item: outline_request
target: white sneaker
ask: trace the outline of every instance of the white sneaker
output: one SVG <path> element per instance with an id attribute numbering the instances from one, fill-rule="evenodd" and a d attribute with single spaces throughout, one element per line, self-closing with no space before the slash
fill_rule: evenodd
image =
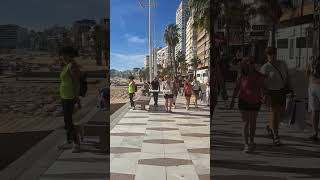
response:
<path id="1" fill-rule="evenodd" d="M 64 144 L 58 145 L 58 149 L 63 150 L 72 149 L 73 145 L 72 142 L 71 142 L 65 141 L 67 142 L 62 143 Z"/>
<path id="2" fill-rule="evenodd" d="M 80 145 L 78 144 L 73 144 L 72 153 L 80 153 Z"/>
<path id="3" fill-rule="evenodd" d="M 249 153 L 250 152 L 250 148 L 248 144 L 245 144 L 243 152 L 244 150 L 245 153 Z"/>

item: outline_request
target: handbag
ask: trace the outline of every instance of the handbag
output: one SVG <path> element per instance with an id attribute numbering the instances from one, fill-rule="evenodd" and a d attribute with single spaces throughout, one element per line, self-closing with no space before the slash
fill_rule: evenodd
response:
<path id="1" fill-rule="evenodd" d="M 270 63 L 277 71 L 279 74 L 282 80 L 283 85 L 284 83 L 284 88 L 282 89 L 286 95 L 287 94 L 288 94 L 292 92 L 291 88 L 288 82 L 289 81 L 285 81 L 280 70 L 274 65 L 271 63 Z M 288 73 L 287 74 L 288 76 Z"/>

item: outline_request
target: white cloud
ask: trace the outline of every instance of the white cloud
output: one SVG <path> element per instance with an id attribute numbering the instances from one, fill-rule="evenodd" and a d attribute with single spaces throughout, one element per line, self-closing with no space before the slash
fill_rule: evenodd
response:
<path id="1" fill-rule="evenodd" d="M 127 39 L 129 43 L 146 43 L 146 38 L 141 38 L 138 36 L 134 36 L 129 34 L 125 34 L 125 36 Z"/>
<path id="2" fill-rule="evenodd" d="M 115 53 L 111 52 L 110 54 L 111 64 L 111 69 L 125 70 L 130 69 L 137 67 L 143 67 L 144 65 L 144 59 L 146 55 L 147 54 L 133 54 Z"/>

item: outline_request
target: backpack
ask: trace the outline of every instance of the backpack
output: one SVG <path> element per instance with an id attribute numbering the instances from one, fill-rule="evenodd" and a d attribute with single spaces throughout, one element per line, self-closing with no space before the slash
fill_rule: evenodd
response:
<path id="1" fill-rule="evenodd" d="M 103 88 L 99 90 L 98 105 L 99 108 L 102 109 L 108 109 L 108 107 L 109 103 L 108 103 L 107 99 L 109 92 L 108 88 Z"/>
<path id="2" fill-rule="evenodd" d="M 185 88 L 185 94 L 192 94 L 193 90 L 191 86 L 192 85 L 187 85 Z"/>
<path id="3" fill-rule="evenodd" d="M 312 62 L 311 68 L 311 72 L 312 76 L 316 78 L 320 78 L 320 59 L 314 59 Z"/>
<path id="4" fill-rule="evenodd" d="M 82 97 L 84 97 L 86 95 L 87 91 L 87 74 L 82 72 L 80 72 L 80 94 L 78 94 Z"/>
<path id="5" fill-rule="evenodd" d="M 199 86 L 197 81 L 196 80 L 193 86 L 193 90 L 200 90 Z"/>

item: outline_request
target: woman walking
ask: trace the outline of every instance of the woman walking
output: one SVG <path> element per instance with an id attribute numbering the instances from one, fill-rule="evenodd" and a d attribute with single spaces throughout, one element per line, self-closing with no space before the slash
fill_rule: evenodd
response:
<path id="1" fill-rule="evenodd" d="M 77 55 L 77 51 L 72 47 L 64 47 L 60 52 L 62 56 L 61 60 L 62 70 L 60 74 L 60 89 L 59 87 L 61 101 L 62 103 L 64 118 L 65 127 L 67 135 L 67 141 L 62 145 L 58 146 L 59 149 L 68 149 L 73 148 L 72 153 L 76 153 L 80 152 L 80 140 L 76 129 L 73 123 L 73 115 L 75 104 L 78 100 L 80 89 L 80 83 L 79 85 L 80 77 L 78 71 L 77 66 L 74 59 Z"/>
<path id="2" fill-rule="evenodd" d="M 176 103 L 177 97 L 179 93 L 180 85 L 179 84 L 179 80 L 176 78 L 174 83 L 173 94 L 174 95 L 173 100 L 173 105 L 176 110 Z"/>
<path id="3" fill-rule="evenodd" d="M 318 139 L 318 128 L 319 124 L 320 104 L 320 57 L 319 57 L 315 59 L 307 66 L 306 71 L 306 76 L 309 81 L 309 99 L 308 97 L 309 108 L 312 112 L 312 124 L 314 132 L 314 133 L 309 139 L 313 141 L 317 141 Z"/>
<path id="4" fill-rule="evenodd" d="M 165 100 L 165 106 L 166 112 L 172 112 L 172 106 L 174 94 L 173 95 L 174 87 L 174 83 L 173 83 L 168 75 L 165 76 L 165 81 L 163 86 L 163 90 L 165 90 L 164 96 Z"/>
<path id="5" fill-rule="evenodd" d="M 185 80 L 184 87 L 184 93 L 186 101 L 186 109 L 189 110 L 190 108 L 190 101 L 192 94 L 193 91 L 192 86 L 189 81 L 190 80 Z"/>
<path id="6" fill-rule="evenodd" d="M 288 68 L 285 62 L 276 59 L 276 49 L 270 48 L 270 47 L 266 49 L 266 53 L 268 62 L 264 64 L 261 68 L 260 72 L 266 76 L 266 104 L 271 107 L 272 111 L 272 117 L 269 122 L 269 126 L 266 127 L 271 136 L 273 140 L 274 145 L 281 145 L 279 134 L 279 127 L 280 119 L 284 112 L 286 103 L 286 98 L 287 94 L 292 93 L 291 85 L 289 77 Z"/>
<path id="7" fill-rule="evenodd" d="M 201 88 L 200 90 L 200 85 L 199 80 L 198 82 L 195 76 L 194 79 L 192 83 L 193 92 L 195 97 L 194 104 L 197 109 L 198 107 L 198 103 L 199 95 Z"/>
<path id="8" fill-rule="evenodd" d="M 255 66 L 255 59 L 252 57 L 247 57 L 242 60 L 241 65 L 241 73 L 236 84 L 230 105 L 230 109 L 234 108 L 235 98 L 238 97 L 238 103 L 239 109 L 241 113 L 241 117 L 243 122 L 243 130 L 242 130 L 244 145 L 244 152 L 248 153 L 253 151 L 255 146 L 254 140 L 256 128 L 256 121 L 262 102 L 264 87 L 264 79 L 263 75 L 256 71 Z"/>

